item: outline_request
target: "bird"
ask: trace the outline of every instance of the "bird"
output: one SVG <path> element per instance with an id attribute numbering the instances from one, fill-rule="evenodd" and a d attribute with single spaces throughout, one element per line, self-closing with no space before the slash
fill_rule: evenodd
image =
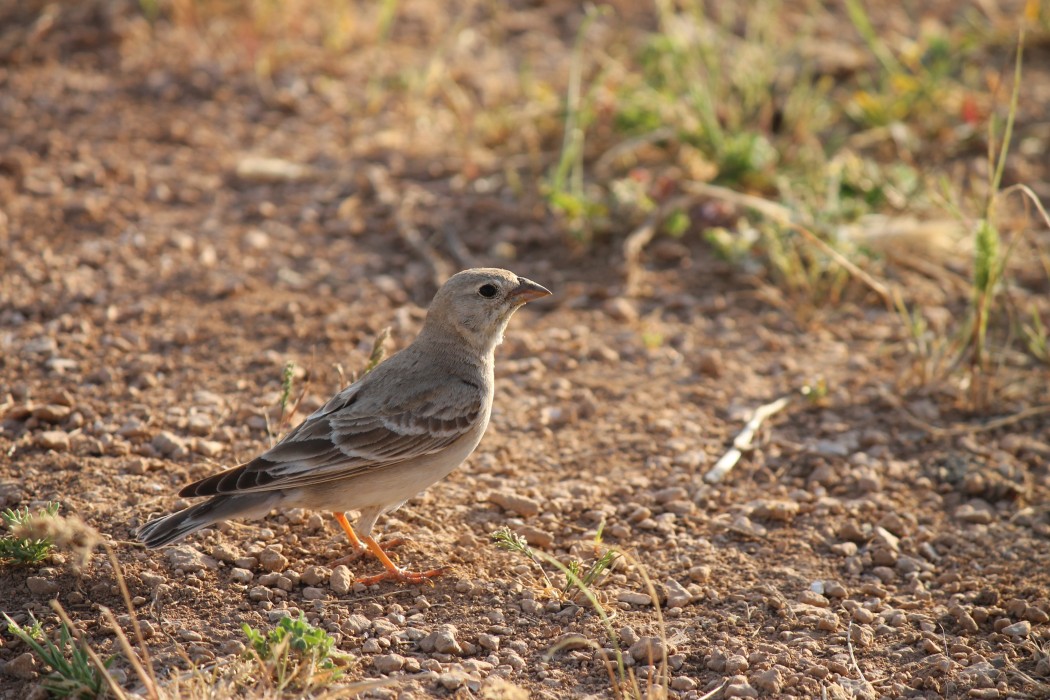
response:
<path id="1" fill-rule="evenodd" d="M 273 446 L 250 461 L 185 486 L 178 494 L 183 497 L 209 497 L 206 501 L 146 523 L 135 534 L 147 548 L 157 548 L 179 540 L 203 528 L 231 518 L 261 518 L 274 509 L 301 508 L 330 512 L 347 536 L 356 554 L 370 553 L 385 567 L 382 574 L 357 579 L 366 586 L 386 580 L 421 584 L 446 571 L 442 568 L 411 572 L 395 564 L 371 534 L 377 520 L 451 473 L 477 448 L 489 424 L 494 394 L 494 354 L 514 313 L 526 303 L 552 294 L 546 287 L 501 268 L 473 268 L 456 273 L 440 286 L 429 307 L 421 330 L 414 341 L 338 393 Z M 360 515 L 352 526 L 346 513 L 355 511 Z"/>

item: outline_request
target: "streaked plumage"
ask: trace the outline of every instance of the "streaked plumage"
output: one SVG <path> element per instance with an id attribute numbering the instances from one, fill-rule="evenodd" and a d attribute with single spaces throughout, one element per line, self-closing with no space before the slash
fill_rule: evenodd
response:
<path id="1" fill-rule="evenodd" d="M 436 294 L 417 340 L 331 399 L 272 448 L 248 463 L 201 480 L 180 490 L 181 497 L 211 497 L 208 501 L 146 524 L 137 535 L 149 548 L 162 546 L 221 520 L 236 517 L 261 517 L 273 509 L 299 507 L 333 511 L 355 547 L 362 547 L 354 531 L 389 569 L 382 577 L 416 581 L 439 572 L 407 573 L 393 566 L 369 535 L 377 519 L 453 471 L 476 448 L 488 425 L 492 405 L 494 352 L 513 313 L 527 301 L 551 294 L 546 288 L 503 269 L 486 268 L 463 271 L 449 279 Z M 352 531 L 342 515 L 347 510 L 361 513 Z"/>

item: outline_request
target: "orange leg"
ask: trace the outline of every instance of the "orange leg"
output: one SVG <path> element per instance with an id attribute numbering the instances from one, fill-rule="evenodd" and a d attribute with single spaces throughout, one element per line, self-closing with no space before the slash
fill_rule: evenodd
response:
<path id="1" fill-rule="evenodd" d="M 361 540 L 356 534 L 344 513 L 333 513 L 334 519 L 338 522 L 346 534 L 351 545 L 353 547 L 354 553 L 346 557 L 341 558 L 331 563 L 333 566 L 341 564 L 349 564 L 365 554 L 370 552 L 374 554 L 375 550 L 365 544 Z M 402 538 L 394 538 L 387 542 L 387 548 L 397 547 L 405 543 Z M 379 561 L 389 561 L 389 557 L 380 549 L 377 543 L 376 547 L 382 555 Z M 366 540 L 371 540 L 371 538 L 366 538 Z"/>
<path id="2" fill-rule="evenodd" d="M 370 535 L 363 538 L 369 550 L 383 565 L 386 570 L 383 574 L 368 577 L 358 578 L 357 582 L 367 585 L 371 585 L 384 580 L 390 580 L 411 583 L 430 583 L 429 579 L 443 574 L 447 569 L 441 568 L 418 572 L 408 571 L 396 565 L 386 554 L 377 542 Z"/>
<path id="3" fill-rule="evenodd" d="M 360 541 L 346 517 L 344 513 L 334 513 L 333 516 L 345 532 L 353 548 L 359 555 L 364 553 L 367 549 L 365 545 Z"/>

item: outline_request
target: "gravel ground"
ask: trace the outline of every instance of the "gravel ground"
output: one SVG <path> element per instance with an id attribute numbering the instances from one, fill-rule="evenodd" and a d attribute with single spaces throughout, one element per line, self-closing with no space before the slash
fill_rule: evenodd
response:
<path id="1" fill-rule="evenodd" d="M 801 320 L 742 271 L 719 261 L 701 241 L 658 240 L 648 248 L 636 295 L 624 296 L 619 248 L 605 240 L 583 250 L 555 231 L 541 209 L 458 186 L 449 166 L 363 138 L 372 122 L 339 130 L 346 119 L 310 90 L 290 104 L 252 89 L 252 77 L 220 62 L 161 63 L 162 49 L 182 46 L 176 34 L 143 49 L 130 10 L 87 5 L 36 43 L 1 42 L 11 66 L 0 69 L 0 189 L 3 280 L 0 284 L 0 508 L 59 502 L 113 542 L 158 670 L 233 657 L 244 650 L 243 622 L 259 628 L 301 611 L 357 660 L 350 677 L 398 679 L 367 698 L 515 697 L 503 679 L 539 698 L 612 697 L 602 658 L 615 646 L 591 606 L 547 591 L 536 565 L 491 543 L 491 532 L 509 526 L 542 553 L 588 563 L 606 546 L 626 552 L 598 589 L 631 671 L 645 684 L 666 651 L 670 697 L 692 700 L 724 684 L 723 698 L 1050 697 L 1050 427 L 1044 414 L 986 432 L 932 435 L 904 416 L 943 426 L 964 417 L 943 393 L 901 396 L 897 389 L 907 364 L 898 317 L 862 301 Z M 379 571 L 371 559 L 335 565 L 348 551 L 344 535 L 324 514 L 293 510 L 207 530 L 174 547 L 149 553 L 132 541 L 136 526 L 183 503 L 173 494 L 191 480 L 252 457 L 271 443 L 285 362 L 294 361 L 304 416 L 364 366 L 375 334 L 390 325 L 392 351 L 414 337 L 439 274 L 471 263 L 507 266 L 556 292 L 517 314 L 497 357 L 497 395 L 490 431 L 467 465 L 380 523 L 384 537 L 404 536 L 400 561 L 412 567 L 450 566 L 434 586 L 356 585 L 354 577 Z M 54 618 L 47 601 L 59 599 L 103 656 L 120 652 L 99 606 L 126 614 L 109 563 L 98 553 L 81 572 L 60 552 L 39 568 L 0 568 L 0 607 L 17 620 Z M 761 430 L 754 449 L 717 485 L 703 479 L 755 408 L 820 379 L 828 390 L 818 401 L 798 400 Z M 36 696 L 40 667 L 11 636 L 0 637 L 0 699 Z M 1045 398 L 1046 373 L 1028 375 L 1003 415 Z"/>

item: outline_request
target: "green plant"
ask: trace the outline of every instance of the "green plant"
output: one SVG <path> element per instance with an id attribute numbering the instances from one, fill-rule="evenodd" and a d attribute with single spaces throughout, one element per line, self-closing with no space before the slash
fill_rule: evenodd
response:
<path id="1" fill-rule="evenodd" d="M 1031 355 L 1045 364 L 1050 365 L 1050 339 L 1046 328 L 1041 319 L 1038 309 L 1033 306 L 1031 313 L 1032 320 L 1030 324 L 1025 324 L 1022 329 L 1027 347 Z"/>
<path id="2" fill-rule="evenodd" d="M 929 133 L 935 133 L 949 114 L 942 107 L 966 91 L 957 79 L 975 43 L 966 37 L 954 39 L 944 32 L 927 29 L 912 41 L 907 42 L 905 50 L 895 52 L 877 32 L 861 0 L 846 0 L 845 6 L 851 22 L 880 67 L 864 76 L 862 87 L 853 94 L 846 106 L 846 112 L 859 126 L 875 129 L 887 127 L 895 123 L 907 122 Z"/>
<path id="3" fill-rule="evenodd" d="M 609 659 L 605 649 L 592 639 L 576 636 L 567 637 L 547 652 L 549 658 L 571 644 L 583 644 L 597 650 L 604 659 L 614 697 L 618 700 L 666 697 L 669 680 L 664 621 L 655 588 L 644 567 L 638 564 L 637 560 L 617 550 L 609 549 L 596 558 L 584 571 L 583 563 L 571 559 L 567 565 L 547 553 L 534 551 L 522 537 L 504 526 L 490 535 L 498 547 L 524 556 L 537 566 L 544 580 L 546 589 L 554 592 L 561 600 L 577 598 L 569 593 L 574 590 L 588 602 L 599 618 L 612 647 L 613 659 Z M 644 690 L 633 669 L 627 667 L 620 639 L 604 606 L 596 595 L 595 588 L 601 584 L 603 575 L 621 556 L 637 566 L 647 590 L 653 600 L 661 636 L 660 659 L 649 659 L 657 664 L 656 673 L 650 674 Z M 545 564 L 556 568 L 565 578 L 564 586 L 556 589 L 543 567 Z M 596 532 L 594 543 L 597 548 L 601 543 L 604 520 Z"/>
<path id="4" fill-rule="evenodd" d="M 994 151 L 998 129 L 995 118 L 988 121 L 988 160 L 992 165 L 983 217 L 978 221 L 975 231 L 971 310 L 973 319 L 972 336 L 970 340 L 972 401 L 975 406 L 983 406 L 987 399 L 983 380 L 988 373 L 987 333 L 994 302 L 1010 255 L 1021 237 L 1016 235 L 1004 251 L 1001 234 L 995 223 L 996 208 L 1000 194 L 1000 187 L 1011 143 L 1021 89 L 1024 32 L 1022 27 L 1018 40 L 1010 102 L 1002 132 L 998 155 Z"/>
<path id="5" fill-rule="evenodd" d="M 536 565 L 544 579 L 546 589 L 555 592 L 560 599 L 569 599 L 572 590 L 578 583 L 589 589 L 599 583 L 603 575 L 613 564 L 620 555 L 616 549 L 607 549 L 599 555 L 584 569 L 584 563 L 574 559 L 564 564 L 541 552 L 537 552 L 530 547 L 524 537 L 505 527 L 494 531 L 491 536 L 496 545 L 502 549 L 523 555 Z M 565 583 L 559 588 L 554 585 L 542 566 L 546 562 L 562 570 L 566 577 Z M 595 542 L 596 546 L 600 545 L 602 528 L 600 526 Z"/>
<path id="6" fill-rule="evenodd" d="M 335 649 L 335 641 L 325 630 L 312 626 L 303 615 L 298 618 L 285 617 L 271 630 L 265 634 L 244 623 L 243 629 L 254 655 L 276 678 L 278 687 L 284 688 L 294 683 L 305 685 L 337 680 L 344 674 L 342 667 L 349 661 L 349 657 Z"/>
<path id="7" fill-rule="evenodd" d="M 600 198 L 591 194 L 585 185 L 584 150 L 586 129 L 591 118 L 589 105 L 585 103 L 582 92 L 584 47 L 584 41 L 587 31 L 600 14 L 599 10 L 589 8 L 585 19 L 577 33 L 572 53 L 566 99 L 563 140 L 558 161 L 545 182 L 544 189 L 549 207 L 566 219 L 570 230 L 577 239 L 586 240 L 590 238 L 597 222 L 607 214 L 607 207 Z"/>
<path id="8" fill-rule="evenodd" d="M 386 356 L 386 352 L 385 343 L 389 337 L 391 328 L 388 326 L 381 329 L 374 338 L 368 361 L 362 375 L 367 374 L 373 370 L 377 365 L 381 363 Z"/>
<path id="9" fill-rule="evenodd" d="M 0 539 L 0 563 L 12 562 L 20 564 L 36 564 L 45 560 L 54 548 L 54 542 L 47 538 L 33 538 L 19 537 L 8 535 Z M 0 519 L 8 530 L 12 530 L 28 525 L 34 518 L 53 517 L 58 513 L 60 505 L 54 502 L 50 502 L 35 514 L 31 514 L 28 507 L 13 510 L 9 508 L 0 513 Z"/>
<path id="10" fill-rule="evenodd" d="M 108 683 L 102 672 L 94 665 L 86 648 L 75 640 L 70 628 L 63 622 L 58 629 L 57 644 L 46 637 L 40 623 L 31 616 L 32 624 L 28 627 L 22 627 L 5 613 L 8 632 L 16 636 L 31 649 L 51 671 L 44 679 L 43 686 L 54 697 L 90 700 L 103 696 Z M 108 668 L 116 657 L 111 657 L 103 662 L 104 668 Z"/>

